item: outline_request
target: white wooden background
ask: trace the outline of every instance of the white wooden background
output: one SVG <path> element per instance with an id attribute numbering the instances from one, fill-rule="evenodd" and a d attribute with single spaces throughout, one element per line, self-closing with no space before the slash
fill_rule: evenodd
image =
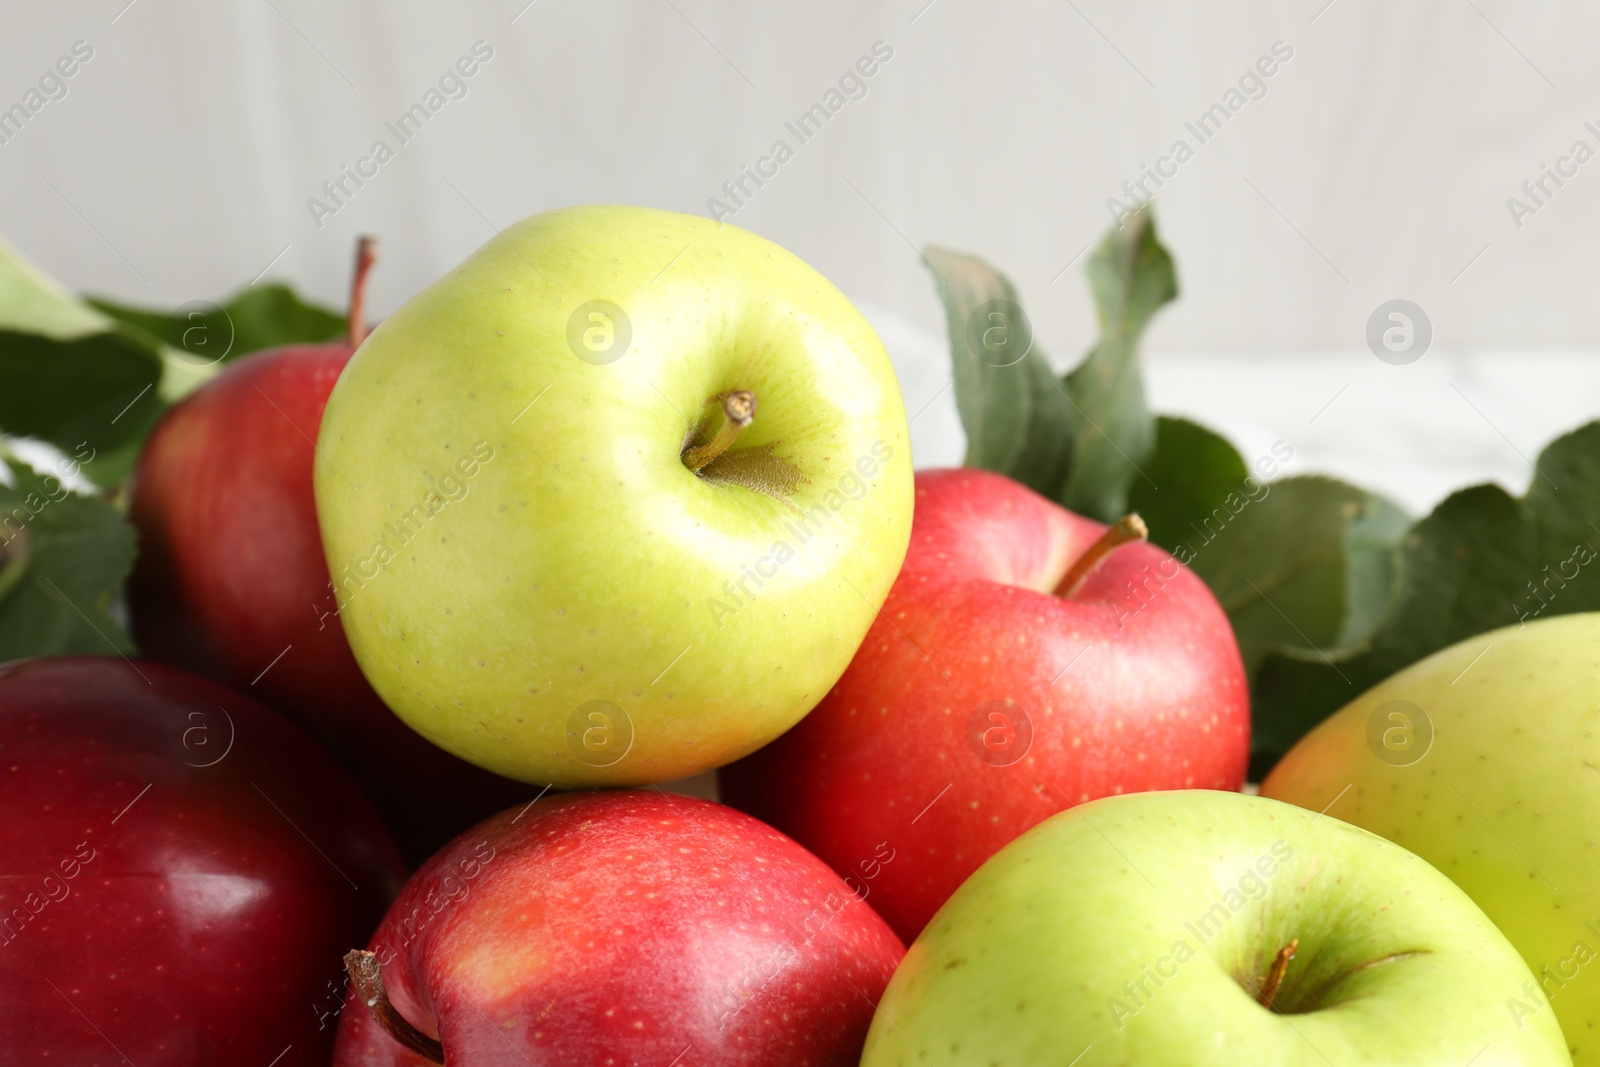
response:
<path id="1" fill-rule="evenodd" d="M 70 5 L 9 3 L 0 17 L 0 109 L 18 101 L 79 40 L 94 54 L 0 151 L 0 233 L 69 285 L 158 305 L 221 295 L 265 271 L 329 302 L 341 301 L 353 235 L 373 231 L 386 240 L 373 300 L 384 313 L 512 220 L 556 204 L 617 200 L 697 212 L 881 39 L 894 56 L 733 218 L 802 254 L 869 310 L 901 362 L 915 426 L 919 463 L 952 462 L 962 453 L 942 359 L 942 320 L 914 248 L 930 241 L 980 252 L 1012 274 L 1035 316 L 1040 343 L 1064 362 L 1082 353 L 1094 330 L 1076 257 L 1108 225 L 1106 202 L 1281 40 L 1294 54 L 1160 192 L 1160 223 L 1182 269 L 1183 302 L 1162 315 L 1150 339 L 1152 391 L 1159 407 L 1201 415 L 1254 452 L 1281 438 L 1296 446 L 1296 469 L 1342 472 L 1422 510 L 1453 486 L 1485 478 L 1526 485 L 1529 458 L 1553 433 L 1598 411 L 1595 226 L 1600 220 L 1600 161 L 1584 165 L 1518 228 L 1505 202 L 1581 138 L 1600 151 L 1600 69 L 1593 61 L 1600 6 L 1511 0 L 1216 0 L 1204 4 L 1078 0 L 906 0 L 738 3 L 733 0 L 133 0 L 88 0 Z M 480 39 L 495 52 L 452 101 L 321 229 L 305 204 Z M 1418 302 L 1434 323 L 1435 350 L 1411 367 L 1383 366 L 1364 349 L 1363 327 L 1374 306 L 1397 296 Z"/>

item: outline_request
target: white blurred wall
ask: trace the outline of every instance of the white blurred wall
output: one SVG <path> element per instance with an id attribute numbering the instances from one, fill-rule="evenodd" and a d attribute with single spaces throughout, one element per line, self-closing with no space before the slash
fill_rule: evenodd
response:
<path id="1" fill-rule="evenodd" d="M 1562 351 L 1584 369 L 1600 339 L 1594 301 L 1600 158 L 1585 164 L 1517 227 L 1505 201 L 1582 138 L 1600 153 L 1600 69 L 1593 61 L 1600 5 L 1473 0 L 1144 3 L 1080 0 L 739 3 L 728 0 L 453 0 L 449 3 L 296 0 L 96 0 L 68 5 L 11 2 L 0 18 L 0 109 L 18 100 L 78 40 L 95 54 L 0 152 L 0 233 L 69 285 L 155 305 L 222 295 L 267 269 L 328 303 L 342 303 L 352 237 L 370 231 L 386 241 L 372 297 L 384 313 L 512 220 L 548 207 L 586 201 L 629 201 L 694 213 L 788 132 L 783 125 L 817 102 L 879 40 L 894 51 L 852 100 L 732 217 L 813 262 L 894 334 L 937 342 L 943 323 L 914 247 L 933 242 L 982 253 L 1013 276 L 1032 312 L 1041 344 L 1063 363 L 1079 356 L 1095 331 L 1077 258 L 1109 223 L 1106 200 L 1183 136 L 1197 152 L 1159 192 L 1159 224 L 1179 263 L 1184 296 L 1152 332 L 1153 392 L 1249 433 L 1288 434 L 1355 373 L 1317 371 L 1346 355 L 1361 374 L 1410 374 L 1418 392 L 1377 386 L 1343 395 L 1352 434 L 1401 430 L 1390 452 L 1419 437 L 1407 419 L 1458 426 L 1463 439 L 1437 441 L 1441 454 L 1486 456 L 1461 476 L 1527 480 L 1523 456 L 1584 414 L 1558 370 L 1518 371 L 1525 353 Z M 305 202 L 367 151 L 478 40 L 494 50 L 466 87 L 319 229 Z M 1427 365 L 1389 369 L 1363 350 L 1368 313 L 1395 296 L 1420 303 L 1436 331 Z M 960 445 L 937 357 L 903 340 L 909 407 L 936 398 L 918 460 L 959 459 Z M 1207 144 L 1184 130 L 1280 40 L 1294 53 Z M 1502 371 L 1474 414 L 1454 384 L 1486 359 Z M 1444 489 L 1406 482 L 1395 492 L 1423 507 Z"/>

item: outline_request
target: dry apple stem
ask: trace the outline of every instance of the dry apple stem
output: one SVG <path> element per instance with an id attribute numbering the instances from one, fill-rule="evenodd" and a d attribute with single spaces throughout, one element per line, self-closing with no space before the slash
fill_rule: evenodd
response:
<path id="1" fill-rule="evenodd" d="M 1135 512 L 1125 516 L 1109 527 L 1072 565 L 1054 590 L 1056 596 L 1071 597 L 1099 564 L 1115 550 L 1125 544 L 1148 540 L 1148 530 L 1142 519 Z"/>
<path id="2" fill-rule="evenodd" d="M 362 235 L 357 241 L 355 265 L 353 273 L 347 325 L 347 336 L 349 347 L 354 348 L 361 344 L 367 333 L 365 317 L 365 301 L 367 277 L 376 257 L 378 243 L 376 238 Z"/>
<path id="3" fill-rule="evenodd" d="M 1262 984 L 1257 1000 L 1263 1007 L 1271 1009 L 1275 997 L 1286 975 L 1289 963 L 1293 959 L 1298 946 L 1298 939 L 1294 939 L 1280 949 L 1270 966 Z"/>
<path id="4" fill-rule="evenodd" d="M 372 952 L 364 950 L 352 950 L 344 956 L 345 967 L 355 989 L 374 1021 L 392 1038 L 413 1052 L 442 1066 L 445 1062 L 442 1044 L 419 1030 L 401 1015 L 388 998 L 382 976 L 380 963 Z"/>
<path id="5" fill-rule="evenodd" d="M 755 393 L 747 390 L 734 390 L 713 398 L 720 401 L 719 428 L 705 443 L 685 450 L 682 455 L 683 462 L 692 471 L 697 472 L 728 450 L 741 433 L 753 420 L 757 405 Z"/>

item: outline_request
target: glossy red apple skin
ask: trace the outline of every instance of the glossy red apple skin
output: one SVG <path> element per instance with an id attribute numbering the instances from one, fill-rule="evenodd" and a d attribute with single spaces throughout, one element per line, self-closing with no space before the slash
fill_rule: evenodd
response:
<path id="1" fill-rule="evenodd" d="M 308 1067 L 326 1064 L 335 1028 L 313 1010 L 339 975 L 338 958 L 352 938 L 366 938 L 404 877 L 399 855 L 357 787 L 319 746 L 275 712 L 223 686 L 158 664 L 111 658 L 72 657 L 21 661 L 0 667 L 0 980 L 0 1060 L 10 1067 L 199 1067 L 242 1065 Z"/>
<path id="2" fill-rule="evenodd" d="M 877 1001 L 905 950 L 893 932 L 858 895 L 874 883 L 864 874 L 850 885 L 791 840 L 749 817 L 708 801 L 644 790 L 562 795 L 502 813 L 458 838 L 412 878 L 372 941 L 390 996 L 404 1018 L 441 1041 L 450 1067 L 581 1067 L 635 1064 L 684 1067 L 833 1067 L 856 1065 Z M 335 1060 L 337 1067 L 415 1067 L 429 1062 L 399 1046 L 373 1023 L 359 1001 L 346 1004 Z"/>
<path id="3" fill-rule="evenodd" d="M 723 799 L 794 837 L 840 871 L 885 840 L 902 856 L 874 886 L 873 903 L 908 944 L 955 889 L 990 856 L 1030 827 L 1062 809 L 1106 795 L 1170 788 L 1239 789 L 1247 767 L 1250 708 L 1241 657 L 1227 617 L 1203 582 L 1160 548 L 1140 541 L 1113 550 L 1068 599 L 1052 594 L 1069 567 L 1105 530 L 997 474 L 961 468 L 918 473 L 912 539 L 902 572 L 851 665 L 822 703 L 784 737 L 719 773 Z M 1023 749 L 1024 722 L 1031 723 L 1032 743 Z"/>
<path id="4" fill-rule="evenodd" d="M 143 449 L 132 483 L 130 515 L 139 532 L 139 554 L 127 593 L 134 634 L 147 656 L 231 683 L 284 712 L 326 743 L 363 786 L 413 866 L 472 823 L 537 791 L 457 759 L 417 735 L 390 711 L 367 682 L 353 657 L 338 617 L 316 519 L 312 488 L 314 445 L 326 400 L 353 350 L 346 344 L 285 347 L 244 357 L 166 414 Z"/>

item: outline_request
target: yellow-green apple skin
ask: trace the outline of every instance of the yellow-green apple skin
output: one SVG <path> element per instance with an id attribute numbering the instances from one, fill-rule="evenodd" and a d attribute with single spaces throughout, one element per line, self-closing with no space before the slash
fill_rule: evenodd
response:
<path id="1" fill-rule="evenodd" d="M 1437 652 L 1390 677 L 1327 719 L 1298 743 L 1268 775 L 1261 792 L 1369 829 L 1421 855 L 1465 890 L 1518 948 L 1551 1003 L 1579 1067 L 1600 1064 L 1600 613 L 1554 617 L 1487 633 Z M 1531 1026 L 1541 1001 L 1519 991 L 1507 996 L 1496 1010 Z"/>
<path id="2" fill-rule="evenodd" d="M 1368 832 L 1278 801 L 1217 791 L 1169 791 L 1108 797 L 1053 816 L 994 855 L 949 899 L 912 946 L 880 1002 L 861 1063 L 865 1067 L 1113 1067 L 1236 1067 L 1241 1064 L 1425 1067 L 1538 1067 L 1570 1063 L 1559 1027 L 1546 1007 L 1516 1025 L 1503 1007 L 1532 978 L 1513 947 L 1460 889 L 1418 857 Z M 1268 1009 L 1257 1001 L 1274 957 L 1296 939 L 1298 946 Z"/>
<path id="3" fill-rule="evenodd" d="M 639 784 L 697 774 L 752 751 L 793 725 L 823 697 L 846 667 L 893 582 L 908 544 L 912 505 L 911 461 L 905 410 L 886 351 L 862 315 L 822 276 L 784 249 L 745 231 L 697 217 L 635 207 L 589 206 L 547 212 L 510 226 L 384 321 L 356 352 L 332 393 L 321 427 L 315 477 L 318 513 L 343 624 L 364 673 L 391 708 L 421 734 L 457 755 L 510 777 L 562 787 Z M 756 416 L 709 471 L 751 466 L 778 487 L 769 493 L 691 471 L 680 454 L 715 397 L 735 389 L 756 394 Z"/>

